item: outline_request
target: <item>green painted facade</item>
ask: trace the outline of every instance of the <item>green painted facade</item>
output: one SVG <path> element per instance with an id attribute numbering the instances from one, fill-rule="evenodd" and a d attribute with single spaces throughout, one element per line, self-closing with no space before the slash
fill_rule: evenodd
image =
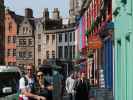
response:
<path id="1" fill-rule="evenodd" d="M 113 19 L 115 27 L 114 34 L 114 42 L 115 44 L 114 49 L 115 61 L 114 59 L 115 64 L 114 71 L 114 79 L 115 77 L 114 86 L 114 90 L 115 100 L 133 100 L 133 1 L 131 0 L 114 0 L 113 3 Z"/>

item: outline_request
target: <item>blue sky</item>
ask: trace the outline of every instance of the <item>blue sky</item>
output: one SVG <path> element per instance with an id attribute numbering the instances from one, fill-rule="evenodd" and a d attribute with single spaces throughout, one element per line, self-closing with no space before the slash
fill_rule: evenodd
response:
<path id="1" fill-rule="evenodd" d="M 59 8 L 60 12 L 60 15 L 63 17 L 68 17 L 69 9 L 69 0 L 4 0 L 5 2 L 6 7 L 7 7 L 12 10 L 15 11 L 16 14 L 24 15 L 24 9 L 28 7 L 32 8 L 34 12 L 34 16 L 37 17 L 41 17 L 42 15 L 43 10 L 44 8 L 48 8 L 51 14 L 54 8 Z"/>

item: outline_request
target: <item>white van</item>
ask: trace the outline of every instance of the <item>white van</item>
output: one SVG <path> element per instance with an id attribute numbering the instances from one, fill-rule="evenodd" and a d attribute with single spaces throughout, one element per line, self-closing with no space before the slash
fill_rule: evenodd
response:
<path id="1" fill-rule="evenodd" d="M 18 70 L 20 69 L 14 66 L 0 66 L 0 100 L 17 100 L 17 98 L 16 97 L 19 86 L 19 80 L 22 74 L 20 70 Z"/>

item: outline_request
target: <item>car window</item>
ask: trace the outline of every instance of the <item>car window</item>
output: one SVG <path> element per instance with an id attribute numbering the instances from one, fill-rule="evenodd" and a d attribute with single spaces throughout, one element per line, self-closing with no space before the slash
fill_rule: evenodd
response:
<path id="1" fill-rule="evenodd" d="M 10 95 L 8 94 L 13 94 L 17 92 L 19 85 L 20 74 L 17 72 L 4 72 L 0 73 L 0 97 Z M 3 93 L 3 88 L 6 88 L 9 87 L 12 89 L 12 92 L 8 93 Z"/>

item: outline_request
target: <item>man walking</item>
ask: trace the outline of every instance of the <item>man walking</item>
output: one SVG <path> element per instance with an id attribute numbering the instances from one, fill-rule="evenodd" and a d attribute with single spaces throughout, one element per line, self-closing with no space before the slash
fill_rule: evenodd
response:
<path id="1" fill-rule="evenodd" d="M 66 80 L 66 90 L 70 97 L 70 100 L 74 100 L 74 82 L 75 84 L 74 74 L 72 73 Z"/>
<path id="2" fill-rule="evenodd" d="M 75 86 L 74 89 L 76 92 L 75 100 L 89 100 L 89 94 L 90 86 L 89 81 L 86 77 L 86 75 L 84 71 L 83 70 L 80 74 L 80 78 L 75 82 Z"/>

